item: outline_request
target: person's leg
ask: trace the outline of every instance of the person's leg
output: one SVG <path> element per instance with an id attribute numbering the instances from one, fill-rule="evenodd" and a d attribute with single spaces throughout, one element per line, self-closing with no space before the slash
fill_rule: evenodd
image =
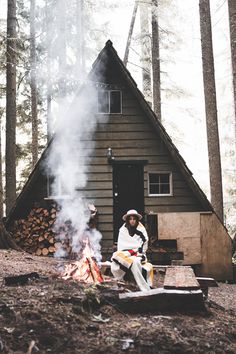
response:
<path id="1" fill-rule="evenodd" d="M 141 261 L 139 257 L 132 257 L 133 259 L 133 263 L 131 267 L 131 270 L 135 279 L 135 280 L 141 291 L 150 290 L 150 286 L 148 284 L 145 280 L 142 274 L 142 268 Z"/>
<path id="2" fill-rule="evenodd" d="M 147 262 L 143 264 L 142 265 L 142 269 L 145 273 L 144 277 L 150 287 L 153 287 L 154 273 L 152 264 L 148 262 Z"/>
<path id="3" fill-rule="evenodd" d="M 122 280 L 125 274 L 125 272 L 124 271 L 120 269 L 120 267 L 116 262 L 112 261 L 111 266 L 111 271 L 115 279 L 120 280 Z"/>

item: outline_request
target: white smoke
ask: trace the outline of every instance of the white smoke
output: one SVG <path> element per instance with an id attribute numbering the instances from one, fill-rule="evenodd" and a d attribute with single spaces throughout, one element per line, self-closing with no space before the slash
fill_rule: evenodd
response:
<path id="1" fill-rule="evenodd" d="M 57 197 L 57 203 L 60 210 L 55 225 L 55 231 L 62 242 L 65 236 L 61 230 L 66 223 L 70 222 L 70 231 L 72 252 L 78 254 L 80 250 L 84 237 L 88 238 L 95 254 L 96 260 L 101 261 L 100 243 L 102 235 L 99 231 L 95 229 L 89 230 L 87 225 L 90 218 L 90 211 L 88 206 L 91 201 L 86 200 L 83 190 L 87 182 L 87 174 L 94 144 L 92 140 L 97 124 L 97 92 L 96 83 L 91 82 L 84 85 L 80 92 L 75 97 L 72 104 L 68 107 L 67 111 L 63 110 L 62 114 L 58 119 L 56 126 L 54 137 L 49 149 L 46 161 L 46 167 L 49 174 L 54 177 L 52 185 L 52 195 Z M 56 252 L 56 256 L 66 256 L 65 252 L 62 248 Z"/>

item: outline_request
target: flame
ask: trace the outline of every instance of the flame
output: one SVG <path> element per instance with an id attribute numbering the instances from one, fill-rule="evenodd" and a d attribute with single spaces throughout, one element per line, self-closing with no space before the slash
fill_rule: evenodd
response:
<path id="1" fill-rule="evenodd" d="M 99 268 L 94 258 L 94 253 L 88 239 L 83 240 L 84 247 L 81 259 L 70 264 L 66 265 L 65 269 L 63 273 L 62 278 L 66 280 L 69 279 L 73 279 L 80 282 L 90 283 L 94 283 L 103 282 L 103 278 Z"/>

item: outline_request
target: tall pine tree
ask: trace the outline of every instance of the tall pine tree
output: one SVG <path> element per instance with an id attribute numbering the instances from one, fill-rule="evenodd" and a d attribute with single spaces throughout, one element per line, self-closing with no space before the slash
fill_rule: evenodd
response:
<path id="1" fill-rule="evenodd" d="M 230 29 L 230 33 L 231 53 L 232 64 L 233 80 L 233 86 L 234 98 L 235 118 L 235 155 L 236 153 L 236 1 L 234 0 L 228 0 L 229 21 Z"/>
<path id="2" fill-rule="evenodd" d="M 153 108 L 159 120 L 161 120 L 161 92 L 160 71 L 160 46 L 159 44 L 160 40 L 159 35 L 158 14 L 158 0 L 152 0 L 152 62 L 153 84 Z"/>
<path id="3" fill-rule="evenodd" d="M 202 53 L 202 57 L 203 77 L 205 101 L 206 122 L 207 132 L 208 153 L 210 178 L 211 201 L 217 215 L 223 222 L 223 202 L 222 179 L 220 147 L 218 125 L 217 109 L 216 90 L 215 79 L 214 58 L 213 53 L 212 32 L 211 21 L 210 4 L 209 0 L 199 0 L 200 20 L 201 41 Z"/>
<path id="4" fill-rule="evenodd" d="M 35 22 L 35 0 L 30 0 L 30 77 L 31 99 L 31 109 L 32 131 L 32 165 L 34 166 L 38 159 L 38 128 L 37 105 L 37 95 L 36 72 L 36 55 Z"/>
<path id="5" fill-rule="evenodd" d="M 7 62 L 6 71 L 6 158 L 6 213 L 8 214 L 15 201 L 16 197 L 16 35 L 17 37 L 16 28 L 16 0 L 8 0 L 7 17 L 7 37 L 6 58 Z"/>

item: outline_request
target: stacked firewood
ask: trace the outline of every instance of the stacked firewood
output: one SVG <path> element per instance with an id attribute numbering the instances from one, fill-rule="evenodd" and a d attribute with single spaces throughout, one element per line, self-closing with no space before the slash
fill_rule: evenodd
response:
<path id="1" fill-rule="evenodd" d="M 62 236 L 63 240 L 58 241 L 53 228 L 57 215 L 58 211 L 55 205 L 49 209 L 42 208 L 35 208 L 31 210 L 28 216 L 24 219 L 16 220 L 11 232 L 15 240 L 16 244 L 26 251 L 33 254 L 40 256 L 45 256 L 54 254 L 56 250 L 63 249 L 65 254 L 70 254 L 71 250 L 70 243 L 70 223 L 66 223 L 61 228 L 60 233 Z"/>

